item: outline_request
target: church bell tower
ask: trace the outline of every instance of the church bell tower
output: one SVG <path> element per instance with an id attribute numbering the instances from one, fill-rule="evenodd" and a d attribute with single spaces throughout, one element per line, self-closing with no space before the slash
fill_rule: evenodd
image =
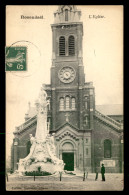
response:
<path id="1" fill-rule="evenodd" d="M 58 6 L 58 10 L 54 14 L 54 24 L 51 25 L 52 31 L 52 56 L 51 79 L 51 87 L 52 93 L 51 91 L 52 114 L 52 130 L 54 130 L 65 123 L 68 122 L 74 126 L 79 129 L 93 128 L 93 109 L 94 111 L 93 96 L 94 91 L 93 88 L 92 83 L 85 83 L 85 78 L 83 62 L 83 53 L 82 49 L 83 37 L 83 24 L 80 20 L 81 16 L 81 12 L 73 5 L 61 5 L 63 6 Z M 90 96 L 92 93 L 92 99 Z"/>

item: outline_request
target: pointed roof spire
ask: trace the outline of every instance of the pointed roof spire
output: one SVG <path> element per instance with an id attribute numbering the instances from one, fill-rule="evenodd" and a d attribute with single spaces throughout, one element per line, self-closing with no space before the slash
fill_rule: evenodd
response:
<path id="1" fill-rule="evenodd" d="M 76 11 L 77 9 L 75 5 L 59 5 L 58 8 L 58 12 L 62 12 L 66 9 L 68 9 L 70 11 Z"/>

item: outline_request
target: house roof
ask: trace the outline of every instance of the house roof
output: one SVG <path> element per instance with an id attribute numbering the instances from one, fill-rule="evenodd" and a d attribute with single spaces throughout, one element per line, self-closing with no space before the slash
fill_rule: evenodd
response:
<path id="1" fill-rule="evenodd" d="M 96 105 L 96 110 L 102 113 L 102 114 L 110 116 L 111 115 L 118 115 L 116 116 L 121 115 L 123 115 L 123 105 L 121 104 L 111 104 L 109 105 Z"/>

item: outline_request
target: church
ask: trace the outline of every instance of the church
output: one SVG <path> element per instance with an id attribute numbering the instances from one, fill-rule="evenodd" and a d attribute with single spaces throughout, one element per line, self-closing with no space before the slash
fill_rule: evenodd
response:
<path id="1" fill-rule="evenodd" d="M 95 89 L 92 82 L 86 82 L 85 79 L 83 60 L 82 44 L 83 40 L 83 24 L 80 20 L 81 15 L 81 11 L 76 8 L 76 6 L 66 5 L 58 6 L 58 10 L 54 14 L 54 22 L 51 26 L 52 32 L 52 54 L 51 77 L 51 84 L 46 84 L 45 89 L 47 93 L 47 100 L 49 103 L 47 109 L 47 127 L 51 135 L 53 132 L 54 134 L 57 158 L 64 160 L 65 165 L 64 169 L 68 171 L 74 171 L 78 170 L 93 173 L 97 170 L 100 172 L 101 164 L 104 163 L 107 172 L 112 173 L 118 173 L 123 172 L 123 114 L 116 111 L 120 109 L 115 107 L 116 112 L 110 114 L 101 112 L 104 108 L 95 105 Z M 15 128 L 14 134 L 14 138 L 11 150 L 11 167 L 13 171 L 17 170 L 19 159 L 26 157 L 29 153 L 31 145 L 29 135 L 31 134 L 35 136 L 37 120 L 36 117 L 36 108 L 29 105 L 29 109 L 25 116 L 25 122 L 19 126 Z M 113 112 L 113 107 L 111 107 L 112 112 Z"/>

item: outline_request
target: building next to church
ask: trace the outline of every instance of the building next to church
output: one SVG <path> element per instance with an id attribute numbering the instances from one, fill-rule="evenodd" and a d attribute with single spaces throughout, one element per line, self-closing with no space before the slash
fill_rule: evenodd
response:
<path id="1" fill-rule="evenodd" d="M 66 5 L 58 6 L 58 10 L 54 14 L 54 24 L 51 25 L 52 33 L 52 54 L 51 77 L 51 84 L 46 84 L 45 87 L 48 97 L 48 113 L 47 122 L 50 133 L 55 133 L 55 141 L 57 156 L 65 162 L 65 170 L 72 171 L 79 170 L 91 172 L 100 171 L 101 163 L 104 163 L 106 168 L 106 172 L 123 172 L 123 128 L 122 124 L 123 120 L 123 113 L 111 115 L 100 112 L 102 109 L 101 105 L 97 111 L 95 101 L 95 90 L 92 82 L 86 82 L 85 77 L 83 61 L 82 42 L 83 44 L 83 24 L 80 20 L 81 15 L 81 11 L 76 8 L 76 6 Z M 27 156 L 30 150 L 29 134 L 35 135 L 37 122 L 35 109 L 29 105 L 29 109 L 27 114 L 25 114 L 25 122 L 14 130 L 14 135 L 15 137 L 13 141 L 11 152 L 11 166 L 13 171 L 17 170 L 19 159 Z"/>

